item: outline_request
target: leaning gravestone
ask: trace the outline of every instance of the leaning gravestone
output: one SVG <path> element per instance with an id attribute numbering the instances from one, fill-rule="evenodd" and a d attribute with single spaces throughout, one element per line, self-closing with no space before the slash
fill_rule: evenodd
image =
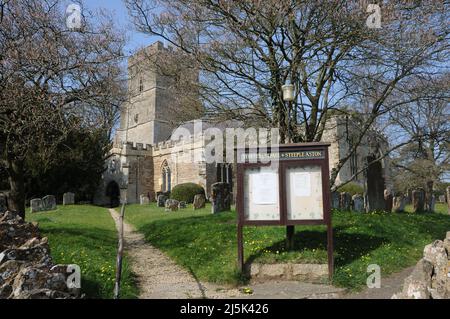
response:
<path id="1" fill-rule="evenodd" d="M 393 197 L 391 193 L 388 189 L 385 189 L 384 192 L 385 207 L 385 211 L 390 212 L 392 211 L 393 203 Z"/>
<path id="2" fill-rule="evenodd" d="M 354 195 L 353 194 L 352 201 L 353 205 L 352 206 L 352 210 L 356 212 L 363 212 L 364 210 L 364 199 L 362 195 L 358 194 Z"/>
<path id="3" fill-rule="evenodd" d="M 392 211 L 395 212 L 403 212 L 405 209 L 406 200 L 404 196 L 401 194 L 398 195 L 393 197 L 393 202 Z"/>
<path id="4" fill-rule="evenodd" d="M 180 201 L 178 205 L 178 208 L 181 209 L 185 209 L 187 206 L 185 201 Z"/>
<path id="5" fill-rule="evenodd" d="M 193 209 L 195 210 L 200 209 L 205 207 L 206 199 L 204 195 L 202 194 L 198 194 L 194 196 L 193 205 Z"/>
<path id="6" fill-rule="evenodd" d="M 231 197 L 229 185 L 228 183 L 221 182 L 212 184 L 211 193 L 212 213 L 214 214 L 230 210 L 231 202 Z"/>
<path id="7" fill-rule="evenodd" d="M 167 199 L 165 203 L 165 211 L 177 211 L 179 206 L 179 201 L 172 199 Z"/>
<path id="8" fill-rule="evenodd" d="M 340 209 L 344 211 L 349 211 L 351 207 L 351 202 L 352 198 L 350 194 L 346 192 L 341 192 L 340 195 Z"/>
<path id="9" fill-rule="evenodd" d="M 427 202 L 425 206 L 426 206 L 426 210 L 429 212 L 435 212 L 436 197 L 433 195 L 431 195 L 431 199 Z"/>
<path id="10" fill-rule="evenodd" d="M 44 211 L 56 210 L 57 206 L 56 205 L 56 199 L 54 195 L 48 195 L 42 198 L 42 207 Z"/>
<path id="11" fill-rule="evenodd" d="M 148 205 L 150 202 L 150 200 L 148 196 L 144 194 L 141 194 L 140 197 L 140 205 Z"/>
<path id="12" fill-rule="evenodd" d="M 75 203 L 75 194 L 70 192 L 68 192 L 63 194 L 63 205 L 74 205 Z"/>
<path id="13" fill-rule="evenodd" d="M 157 206 L 160 207 L 165 207 L 165 203 L 167 199 L 168 199 L 166 195 L 164 195 L 160 194 L 159 196 L 158 194 L 157 201 Z"/>
<path id="14" fill-rule="evenodd" d="M 446 189 L 446 195 L 448 208 L 448 212 L 450 215 L 450 187 L 449 185 Z"/>
<path id="15" fill-rule="evenodd" d="M 30 202 L 31 213 L 39 212 L 43 210 L 42 204 L 42 200 L 39 198 L 35 198 L 37 199 L 32 199 Z"/>
<path id="16" fill-rule="evenodd" d="M 0 213 L 3 213 L 7 211 L 8 209 L 7 197 L 6 194 L 2 193 L 0 193 Z"/>
<path id="17" fill-rule="evenodd" d="M 425 193 L 423 189 L 417 189 L 412 191 L 412 198 L 413 212 L 415 213 L 424 211 Z"/>
<path id="18" fill-rule="evenodd" d="M 331 207 L 334 209 L 339 209 L 340 207 L 340 193 L 335 191 L 331 193 Z"/>

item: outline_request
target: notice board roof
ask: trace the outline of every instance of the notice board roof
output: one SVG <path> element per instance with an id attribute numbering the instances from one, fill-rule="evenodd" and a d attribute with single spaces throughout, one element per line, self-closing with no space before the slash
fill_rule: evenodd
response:
<path id="1" fill-rule="evenodd" d="M 307 147 L 322 147 L 326 146 L 327 147 L 331 145 L 331 143 L 325 142 L 308 142 L 304 143 L 293 143 L 274 145 L 267 145 L 268 150 L 272 147 L 274 147 L 280 149 L 291 149 Z M 253 150 L 258 149 L 258 146 L 248 146 L 250 147 L 246 147 L 234 148 L 237 150 Z"/>

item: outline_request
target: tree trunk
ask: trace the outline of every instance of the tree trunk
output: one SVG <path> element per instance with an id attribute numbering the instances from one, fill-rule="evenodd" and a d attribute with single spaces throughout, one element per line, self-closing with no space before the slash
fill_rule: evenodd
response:
<path id="1" fill-rule="evenodd" d="M 25 198 L 24 175 L 24 165 L 23 161 L 18 160 L 8 159 L 8 171 L 10 187 L 10 194 L 8 202 L 10 210 L 15 211 L 25 220 Z"/>
<path id="2" fill-rule="evenodd" d="M 433 212 L 432 201 L 433 203 L 433 190 L 434 182 L 432 181 L 427 181 L 426 186 L 425 201 L 426 201 L 425 208 L 428 212 Z"/>

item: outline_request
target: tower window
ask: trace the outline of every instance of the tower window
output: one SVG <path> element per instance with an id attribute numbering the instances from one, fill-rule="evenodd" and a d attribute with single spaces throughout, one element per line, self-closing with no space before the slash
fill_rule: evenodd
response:
<path id="1" fill-rule="evenodd" d="M 143 79 L 141 76 L 139 79 L 139 92 L 143 92 L 144 87 L 143 83 Z"/>
<path id="2" fill-rule="evenodd" d="M 139 119 L 139 114 L 135 114 L 134 119 L 135 123 L 138 123 Z"/>

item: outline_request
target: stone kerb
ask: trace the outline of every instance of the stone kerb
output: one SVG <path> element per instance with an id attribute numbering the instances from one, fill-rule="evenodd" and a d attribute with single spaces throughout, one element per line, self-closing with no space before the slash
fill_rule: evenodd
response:
<path id="1" fill-rule="evenodd" d="M 274 280 L 279 281 L 286 281 L 293 280 L 312 283 L 324 283 L 328 281 L 328 264 L 305 264 L 291 263 L 267 264 L 253 263 L 248 266 L 247 271 L 251 278 L 251 282 L 258 282 Z"/>

